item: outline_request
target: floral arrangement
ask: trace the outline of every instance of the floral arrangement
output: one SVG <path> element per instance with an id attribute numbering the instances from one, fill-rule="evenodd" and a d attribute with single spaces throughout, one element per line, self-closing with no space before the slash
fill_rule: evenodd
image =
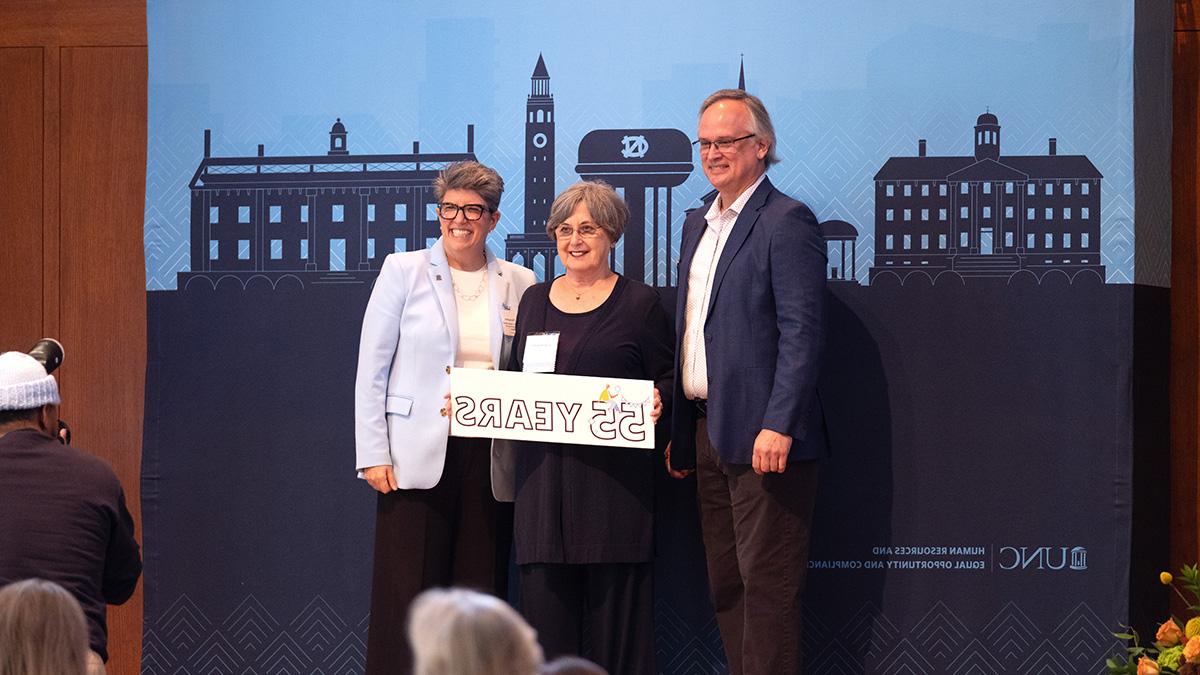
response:
<path id="1" fill-rule="evenodd" d="M 1178 580 L 1167 571 L 1160 574 L 1161 583 L 1172 588 L 1184 602 L 1193 616 L 1183 624 L 1172 616 L 1157 628 L 1154 645 L 1141 646 L 1136 631 L 1130 629 L 1128 633 L 1113 633 L 1115 637 L 1132 642 L 1123 662 L 1115 658 L 1108 659 L 1106 663 L 1110 674 L 1139 675 L 1200 675 L 1200 569 L 1195 565 L 1181 567 Z M 1180 585 L 1191 595 L 1191 600 L 1180 591 Z"/>

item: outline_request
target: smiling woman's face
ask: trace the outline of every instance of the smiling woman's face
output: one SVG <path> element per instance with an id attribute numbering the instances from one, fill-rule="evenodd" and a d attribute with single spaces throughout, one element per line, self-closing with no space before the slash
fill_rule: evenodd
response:
<path id="1" fill-rule="evenodd" d="M 438 214 L 444 248 L 449 259 L 457 261 L 477 261 L 484 253 L 487 235 L 495 228 L 500 216 L 499 212 L 487 211 L 486 202 L 473 190 L 450 189 L 446 191 L 441 200 L 441 204 L 453 204 L 460 207 L 457 215 L 452 219 L 447 219 Z M 485 210 L 479 220 L 468 220 L 463 207 L 478 206 Z"/>
<path id="2" fill-rule="evenodd" d="M 569 217 L 564 220 L 556 231 L 556 235 L 565 228 L 569 228 L 573 233 L 568 237 L 556 236 L 558 254 L 568 275 L 591 276 L 602 270 L 607 272 L 609 268 L 609 257 L 613 245 L 607 232 L 593 221 L 586 204 L 581 201 L 574 209 Z M 590 232 L 590 236 L 585 236 L 583 232 Z"/>

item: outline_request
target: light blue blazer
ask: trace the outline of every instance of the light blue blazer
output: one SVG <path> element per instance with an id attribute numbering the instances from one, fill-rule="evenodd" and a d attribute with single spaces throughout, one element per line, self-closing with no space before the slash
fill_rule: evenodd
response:
<path id="1" fill-rule="evenodd" d="M 455 362 L 459 338 L 457 312 L 452 280 L 441 238 L 431 248 L 387 255 L 367 305 L 362 326 L 355 393 L 356 468 L 361 471 L 369 467 L 391 464 L 400 489 L 429 489 L 439 483 L 444 467 L 450 419 L 444 414 L 444 395 L 449 392 L 449 371 Z M 505 330 L 511 335 L 520 298 L 535 281 L 533 271 L 500 259 L 486 251 L 491 319 L 490 334 L 493 366 L 500 368 L 502 352 L 511 341 Z M 513 458 L 503 445 L 496 442 L 492 450 L 492 483 L 494 496 L 501 501 L 513 500 Z"/>

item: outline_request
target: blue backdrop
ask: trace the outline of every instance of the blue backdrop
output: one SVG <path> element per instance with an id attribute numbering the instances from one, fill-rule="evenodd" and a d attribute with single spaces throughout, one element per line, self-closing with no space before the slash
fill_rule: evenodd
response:
<path id="1" fill-rule="evenodd" d="M 710 187 L 680 139 L 694 137 L 697 104 L 712 90 L 743 84 L 772 110 L 783 163 L 770 171 L 776 186 L 809 203 L 823 222 L 830 252 L 831 340 L 823 387 L 835 455 L 823 473 L 811 563 L 806 641 L 811 672 L 1099 672 L 1128 609 L 1133 333 L 1134 225 L 1134 20 L 1132 3 L 949 2 L 611 3 L 510 7 L 474 2 L 429 6 L 361 0 L 334 7 L 321 3 L 149 2 L 150 116 L 145 240 L 150 341 L 143 475 L 146 596 L 145 672 L 360 672 L 364 656 L 374 496 L 353 474 L 352 393 L 359 324 L 377 267 L 391 250 L 422 248 L 436 232 L 427 185 L 439 166 L 469 155 L 497 168 L 508 182 L 492 250 L 538 266 L 540 200 L 606 165 L 643 222 L 618 250 L 618 269 L 672 293 L 680 225 Z M 706 596 L 692 481 L 658 483 L 657 644 L 664 673 L 723 672 L 723 656 Z"/>

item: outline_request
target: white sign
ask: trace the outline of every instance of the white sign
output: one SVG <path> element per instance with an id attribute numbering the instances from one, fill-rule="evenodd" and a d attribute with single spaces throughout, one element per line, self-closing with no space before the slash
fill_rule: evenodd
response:
<path id="1" fill-rule="evenodd" d="M 608 378 L 454 368 L 451 373 L 452 410 L 450 435 L 459 436 L 654 449 L 654 431 L 650 416 L 653 405 L 653 381 Z"/>

